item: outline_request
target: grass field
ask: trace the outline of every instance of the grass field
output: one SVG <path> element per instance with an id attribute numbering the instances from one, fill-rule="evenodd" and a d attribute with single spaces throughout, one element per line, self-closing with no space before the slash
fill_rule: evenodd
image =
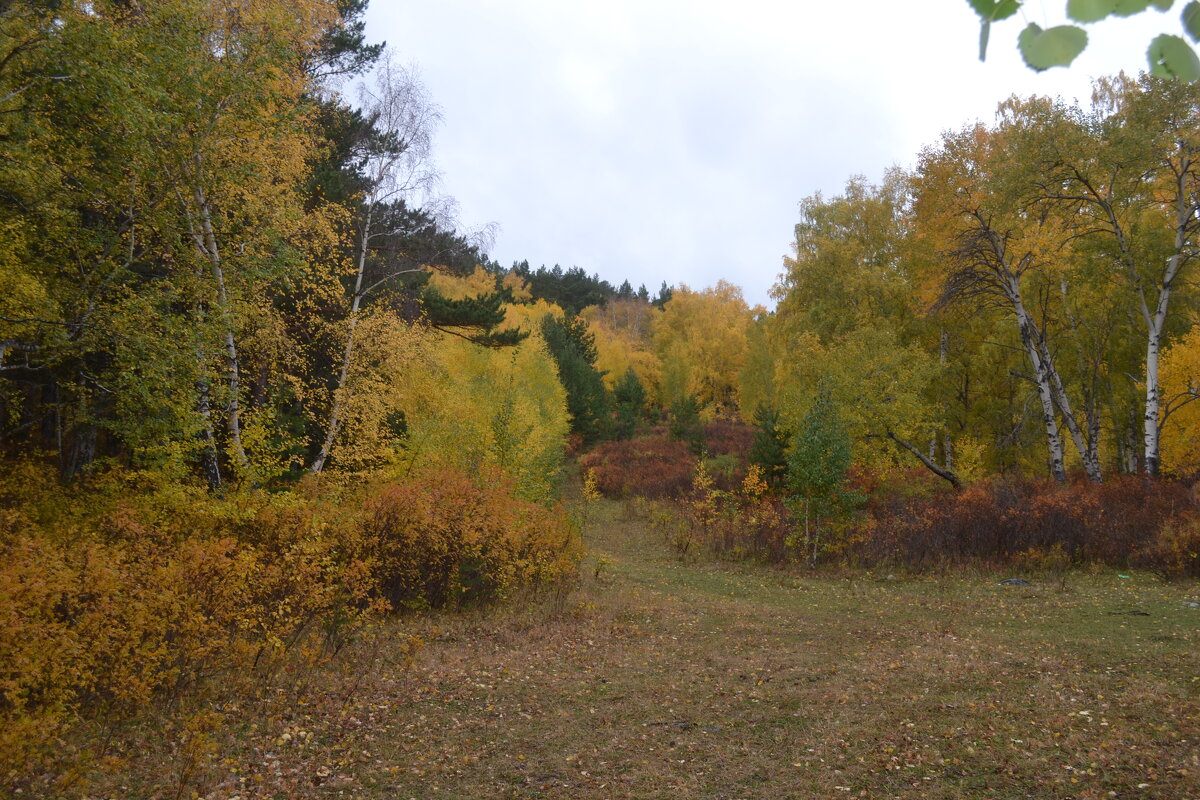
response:
<path id="1" fill-rule="evenodd" d="M 1004 586 L 991 574 L 907 578 L 859 574 L 832 577 L 702 561 L 680 564 L 657 537 L 615 503 L 602 503 L 586 537 L 591 552 L 579 592 L 533 609 L 431 618 L 416 625 L 426 642 L 410 666 L 400 630 L 311 682 L 281 687 L 251 708 L 223 708 L 209 729 L 165 740 L 147 736 L 142 757 L 114 751 L 111 796 L 447 798 L 1171 798 L 1200 798 L 1200 608 L 1200 586 L 1106 572 Z M 167 776 L 144 765 L 172 763 Z"/>

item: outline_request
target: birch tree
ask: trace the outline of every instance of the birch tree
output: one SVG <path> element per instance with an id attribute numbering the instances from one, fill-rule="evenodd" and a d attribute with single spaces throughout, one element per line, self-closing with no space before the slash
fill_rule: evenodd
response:
<path id="1" fill-rule="evenodd" d="M 362 172 L 366 186 L 360 209 L 356 235 L 355 269 L 339 369 L 332 395 L 320 450 L 308 469 L 315 473 L 322 472 L 337 439 L 346 402 L 347 382 L 355 352 L 355 338 L 364 300 L 373 292 L 404 274 L 424 271 L 421 267 L 385 271 L 382 276 L 368 283 L 368 262 L 375 242 L 393 232 L 384 222 L 386 207 L 427 194 L 436 184 L 438 176 L 432 161 L 432 133 L 440 118 L 440 112 L 413 71 L 397 65 L 390 53 L 385 55 L 378 64 L 372 81 L 360 87 L 359 102 L 371 130 L 362 150 Z"/>
<path id="2" fill-rule="evenodd" d="M 1021 345 L 1032 369 L 1030 379 L 1036 387 L 1047 444 L 1049 469 L 1056 480 L 1066 481 L 1064 437 L 1059 426 L 1059 417 L 1075 446 L 1089 480 L 1101 482 L 1098 416 L 1081 424 L 1057 363 L 1050 337 L 1050 326 L 1055 319 L 1054 296 L 1046 291 L 1046 274 L 1062 267 L 1069 257 L 1067 247 L 1071 233 L 1061 220 L 1045 212 L 1031 212 L 1027 205 L 1027 178 L 1021 173 L 1023 153 L 1014 140 L 1021 132 L 1012 130 L 989 131 L 978 126 L 945 136 L 940 147 L 927 150 L 922 156 L 918 208 L 921 214 L 940 217 L 941 233 L 950 260 L 942 302 L 974 301 L 1006 309 L 1016 326 Z M 1042 283 L 1035 291 L 1040 308 L 1030 307 L 1029 286 L 1036 277 Z M 1090 414 L 1097 413 L 1092 404 L 1085 404 Z"/>
<path id="3" fill-rule="evenodd" d="M 151 129 L 157 170 L 166 191 L 174 201 L 181 246 L 174 256 L 178 282 L 194 286 L 194 312 L 198 326 L 212 328 L 219 340 L 218 364 L 207 369 L 208 352 L 201 348 L 202 376 L 197 383 L 198 407 L 203 418 L 221 407 L 228 451 L 238 474 L 247 477 L 253 473 L 243 440 L 243 362 L 238 339 L 258 316 L 262 295 L 272 275 L 287 265 L 290 238 L 302 228 L 305 213 L 300 191 L 308 175 L 308 160 L 316 144 L 307 94 L 316 88 L 301 67 L 338 19 L 334 6 L 321 0 L 301 0 L 287 13 L 275 2 L 240 3 L 215 0 L 173 0 L 146 10 L 146 24 L 135 27 L 148 68 L 144 92 L 159 109 Z M 210 373 L 224 385 L 219 389 L 204 373 Z M 209 466 L 210 482 L 217 472 Z"/>
<path id="4" fill-rule="evenodd" d="M 1043 199 L 1062 206 L 1083 235 L 1103 240 L 1098 252 L 1111 274 L 1126 285 L 1132 313 L 1143 324 L 1144 342 L 1142 440 L 1142 468 L 1148 476 L 1157 476 L 1161 460 L 1161 432 L 1164 420 L 1160 379 L 1160 354 L 1169 331 L 1173 301 L 1200 249 L 1200 90 L 1197 85 L 1146 77 L 1136 82 L 1122 78 L 1097 82 L 1094 107 L 1087 114 L 1058 106 L 1041 114 L 1038 123 L 1062 131 L 1073 125 L 1074 134 L 1049 139 L 1038 164 L 1045 177 L 1038 184 Z"/>

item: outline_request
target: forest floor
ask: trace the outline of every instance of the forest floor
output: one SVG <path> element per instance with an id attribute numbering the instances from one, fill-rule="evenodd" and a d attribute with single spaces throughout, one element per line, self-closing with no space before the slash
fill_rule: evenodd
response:
<path id="1" fill-rule="evenodd" d="M 178 737 L 147 735 L 135 756 L 112 754 L 109 787 L 95 797 L 578 798 L 1200 798 L 1200 607 L 1200 586 L 1108 571 L 1004 586 L 990 573 L 895 578 L 859 573 L 830 576 L 703 560 L 681 563 L 661 538 L 617 503 L 602 502 L 585 536 L 589 551 L 580 589 L 565 598 L 521 610 L 433 616 L 417 625 L 426 644 L 412 655 L 410 622 L 311 682 L 279 689 L 276 700 L 221 710 L 221 723 Z"/>

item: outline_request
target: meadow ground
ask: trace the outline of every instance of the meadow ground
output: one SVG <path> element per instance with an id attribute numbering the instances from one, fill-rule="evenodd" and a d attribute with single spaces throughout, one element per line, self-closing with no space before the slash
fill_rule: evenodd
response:
<path id="1" fill-rule="evenodd" d="M 415 624 L 425 643 L 413 656 L 407 645 L 411 621 L 313 679 L 276 687 L 268 697 L 242 708 L 225 706 L 178 737 L 147 737 L 137 753 L 114 747 L 106 796 L 414 798 L 1165 798 L 1200 798 L 1200 607 L 1200 585 L 1168 584 L 1141 573 L 1124 579 L 1111 570 L 1002 586 L 992 573 L 912 577 L 863 574 L 815 575 L 703 560 L 681 563 L 660 538 L 618 503 L 601 502 L 586 530 L 589 553 L 579 591 L 529 609 L 435 616 Z"/>

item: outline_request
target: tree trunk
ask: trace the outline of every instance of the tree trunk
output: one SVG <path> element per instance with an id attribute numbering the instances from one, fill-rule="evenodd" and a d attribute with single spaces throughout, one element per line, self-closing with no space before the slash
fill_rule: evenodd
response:
<path id="1" fill-rule="evenodd" d="M 76 427 L 74 438 L 74 448 L 71 462 L 70 477 L 74 477 L 87 470 L 94 462 L 96 454 L 97 438 L 97 428 L 90 424 L 81 424 Z"/>
<path id="2" fill-rule="evenodd" d="M 326 433 L 320 452 L 310 467 L 310 473 L 321 473 L 329 456 L 339 430 L 341 417 L 345 399 L 345 391 L 355 345 L 355 334 L 359 310 L 363 296 L 363 285 L 374 207 L 369 205 L 361 232 L 355 285 L 350 307 L 345 346 L 337 383 L 332 397 L 329 417 L 326 426 Z"/>
<path id="3" fill-rule="evenodd" d="M 1102 475 L 1097 451 L 1098 441 L 1098 418 L 1093 414 L 1088 414 L 1089 435 L 1085 436 L 1076 419 L 1060 375 L 1039 337 L 1037 344 L 1053 393 L 1054 399 L 1080 456 L 1088 480 L 1095 483 L 1102 483 Z"/>
<path id="4" fill-rule="evenodd" d="M 1143 470 L 1148 477 L 1158 477 L 1160 465 L 1160 391 L 1158 370 L 1160 350 L 1173 286 L 1185 264 L 1185 252 L 1199 206 L 1189 194 L 1186 186 L 1192 163 L 1182 139 L 1178 143 L 1181 155 L 1176 177 L 1175 197 L 1176 209 L 1174 251 L 1167 263 L 1153 317 L 1147 316 L 1146 396 L 1144 422 L 1144 453 Z"/>
<path id="5" fill-rule="evenodd" d="M 1041 356 L 1041 349 L 1037 343 L 1038 335 L 1034 324 L 1023 304 L 1018 291 L 1014 289 L 1010 296 L 1017 318 L 1021 339 L 1031 363 L 1042 409 L 1043 421 L 1046 431 L 1050 472 L 1055 480 L 1061 483 L 1066 482 L 1065 462 L 1062 439 L 1058 426 L 1055 402 L 1047 367 Z M 1015 286 L 1015 279 L 1009 286 Z"/>
<path id="6" fill-rule="evenodd" d="M 1160 397 L 1159 364 L 1161 344 L 1166 322 L 1172 288 L 1182 264 L 1182 248 L 1184 244 L 1184 221 L 1177 226 L 1176 237 L 1177 251 L 1169 260 L 1153 316 L 1147 318 L 1148 335 L 1145 374 L 1146 392 L 1143 425 L 1144 443 L 1143 470 L 1147 477 L 1158 478 L 1160 465 Z"/>
<path id="7" fill-rule="evenodd" d="M 1139 442 L 1138 429 L 1139 425 L 1136 410 L 1131 406 L 1128 410 L 1128 424 L 1124 432 L 1125 448 L 1124 470 L 1126 474 L 1136 474 L 1140 468 L 1139 453 L 1143 452 Z"/>
<path id="8" fill-rule="evenodd" d="M 90 423 L 77 422 L 73 428 L 72 435 L 71 453 L 67 463 L 67 468 L 65 476 L 68 481 L 85 471 L 94 463 L 96 453 L 97 437 L 97 428 Z"/>
<path id="9" fill-rule="evenodd" d="M 195 383 L 198 394 L 197 409 L 203 421 L 202 428 L 198 435 L 202 443 L 200 454 L 201 467 L 210 489 L 215 491 L 221 488 L 222 484 L 219 456 L 211 418 L 210 395 L 209 385 L 205 379 Z"/>
<path id="10" fill-rule="evenodd" d="M 1078 351 L 1077 366 L 1081 377 L 1085 428 L 1081 429 L 1058 371 L 1044 345 L 1044 339 L 1038 339 L 1043 360 L 1051 365 L 1051 375 L 1059 409 L 1078 450 L 1088 479 L 1096 484 L 1102 482 L 1102 470 L 1098 451 L 1100 434 L 1100 421 L 1095 400 L 1095 384 L 1082 379 L 1090 373 L 1082 351 Z M 1064 310 L 1072 333 L 1078 338 L 1083 327 L 1070 309 L 1068 282 L 1062 277 L 1058 282 Z"/>
<path id="11" fill-rule="evenodd" d="M 240 424 L 240 362 L 233 327 L 233 316 L 230 308 L 223 264 L 212 221 L 211 208 L 202 189 L 197 188 L 194 193 L 199 213 L 203 245 L 202 250 L 208 257 L 217 291 L 218 307 L 224 329 L 224 346 L 227 362 L 229 399 L 226 411 L 227 428 L 234 457 L 239 467 L 244 470 L 250 466 L 242 443 Z"/>
<path id="12" fill-rule="evenodd" d="M 917 457 L 924 465 L 928 469 L 936 475 L 950 483 L 956 491 L 962 489 L 961 480 L 953 470 L 950 459 L 949 438 L 945 439 L 947 446 L 946 452 L 947 460 L 946 466 L 940 466 L 931 458 L 926 456 L 919 448 L 907 441 L 896 436 L 894 432 L 888 430 L 887 437 Z"/>

